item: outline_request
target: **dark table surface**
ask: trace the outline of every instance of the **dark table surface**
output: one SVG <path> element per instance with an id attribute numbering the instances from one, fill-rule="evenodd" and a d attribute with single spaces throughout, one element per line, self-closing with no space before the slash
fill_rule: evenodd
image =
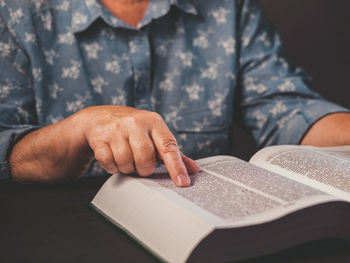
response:
<path id="1" fill-rule="evenodd" d="M 113 262 L 159 262 L 155 258 L 120 230 L 109 224 L 91 209 L 88 204 L 108 177 L 92 177 L 82 179 L 72 183 L 60 185 L 21 185 L 12 183 L 0 184 L 0 262 Z M 350 262 L 350 244 L 343 241 L 329 240 L 316 243 L 305 245 L 265 257 L 244 261 L 245 263 L 272 262 Z"/>

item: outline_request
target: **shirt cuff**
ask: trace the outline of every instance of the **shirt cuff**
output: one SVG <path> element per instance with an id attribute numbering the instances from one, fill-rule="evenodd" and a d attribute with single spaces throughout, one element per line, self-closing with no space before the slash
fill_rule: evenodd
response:
<path id="1" fill-rule="evenodd" d="M 350 113 L 350 110 L 342 107 L 333 103 L 319 100 L 315 102 L 310 102 L 295 113 L 290 118 L 284 126 L 280 131 L 277 140 L 279 144 L 299 144 L 305 135 L 309 130 L 312 126 L 315 123 L 322 118 L 330 114 L 335 113 Z M 294 113 L 292 111 L 291 115 Z"/>
<path id="2" fill-rule="evenodd" d="M 39 128 L 41 127 L 36 126 L 27 126 L 16 129 L 3 130 L 5 131 L 0 132 L 0 182 L 3 182 L 11 180 L 11 176 L 9 163 L 8 160 L 12 149 L 15 144 L 23 137 L 30 132 Z"/>

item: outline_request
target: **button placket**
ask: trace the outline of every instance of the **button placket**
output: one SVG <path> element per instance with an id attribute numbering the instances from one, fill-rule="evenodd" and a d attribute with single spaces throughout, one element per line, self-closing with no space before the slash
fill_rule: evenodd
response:
<path id="1" fill-rule="evenodd" d="M 151 109 L 150 100 L 150 74 L 151 60 L 149 48 L 150 48 L 148 37 L 147 33 L 140 31 L 134 31 L 129 38 L 129 44 L 131 61 L 133 65 L 134 83 L 134 99 L 135 107 L 142 109 L 149 110 Z"/>

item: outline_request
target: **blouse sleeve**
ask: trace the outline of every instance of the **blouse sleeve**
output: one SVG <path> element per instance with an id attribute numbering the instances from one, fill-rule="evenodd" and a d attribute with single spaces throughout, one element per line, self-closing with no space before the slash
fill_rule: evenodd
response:
<path id="1" fill-rule="evenodd" d="M 27 133 L 37 128 L 37 118 L 34 92 L 32 88 L 32 81 L 30 71 L 30 60 L 25 52 L 16 41 L 15 37 L 6 26 L 3 19 L 0 16 L 0 179 L 10 179 L 10 174 L 8 160 L 12 147 L 17 141 Z"/>
<path id="2" fill-rule="evenodd" d="M 269 21 L 265 18 L 257 0 L 247 0 L 242 2 L 239 21 L 239 34 L 240 40 L 239 45 L 240 55 L 239 62 L 240 78 L 237 110 L 240 121 L 246 129 L 250 131 L 260 147 L 275 144 L 298 144 L 311 126 L 318 120 L 326 115 L 337 112 L 348 112 L 348 110 L 325 100 L 317 93 L 309 89 L 310 79 L 302 69 L 294 67 L 288 63 L 282 51 L 280 38 Z"/>

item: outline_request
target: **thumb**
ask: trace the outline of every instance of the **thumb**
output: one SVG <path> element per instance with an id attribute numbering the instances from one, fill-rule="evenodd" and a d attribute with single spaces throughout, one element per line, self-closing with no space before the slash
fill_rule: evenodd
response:
<path id="1" fill-rule="evenodd" d="M 195 174 L 199 172 L 200 168 L 198 164 L 193 160 L 185 155 L 181 152 L 181 156 L 187 170 L 189 174 Z"/>

